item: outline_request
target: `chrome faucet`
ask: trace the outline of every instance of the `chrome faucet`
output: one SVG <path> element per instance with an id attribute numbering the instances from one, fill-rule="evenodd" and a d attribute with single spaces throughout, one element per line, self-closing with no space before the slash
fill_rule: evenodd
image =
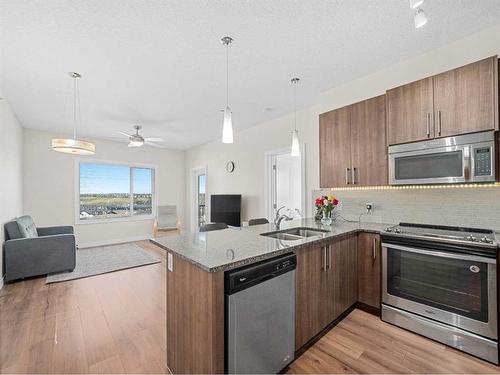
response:
<path id="1" fill-rule="evenodd" d="M 290 221 L 293 220 L 293 216 L 291 217 L 285 214 L 280 214 L 280 211 L 287 206 L 283 206 L 278 209 L 277 208 L 276 215 L 274 220 L 274 224 L 276 228 L 276 230 L 280 230 L 280 225 L 282 220 Z"/>

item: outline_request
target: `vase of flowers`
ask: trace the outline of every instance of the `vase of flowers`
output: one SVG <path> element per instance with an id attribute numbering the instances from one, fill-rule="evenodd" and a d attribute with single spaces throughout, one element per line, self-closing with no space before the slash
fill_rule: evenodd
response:
<path id="1" fill-rule="evenodd" d="M 322 214 L 321 223 L 324 225 L 331 225 L 333 221 L 333 213 L 335 209 L 338 205 L 340 203 L 338 199 L 330 195 L 325 196 L 321 196 L 315 199 L 315 205 L 317 212 Z"/>

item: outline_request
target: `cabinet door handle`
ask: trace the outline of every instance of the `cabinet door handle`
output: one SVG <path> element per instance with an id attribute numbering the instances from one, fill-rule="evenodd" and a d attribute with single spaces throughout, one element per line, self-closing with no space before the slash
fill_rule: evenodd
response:
<path id="1" fill-rule="evenodd" d="M 350 183 L 349 178 L 349 174 L 350 168 L 347 167 L 345 171 L 345 177 L 346 185 L 349 185 Z"/>
<path id="2" fill-rule="evenodd" d="M 427 136 L 429 139 L 430 135 L 430 124 L 431 116 L 429 112 L 427 114 Z"/>
<path id="3" fill-rule="evenodd" d="M 328 263 L 326 261 L 326 246 L 324 246 L 323 249 L 323 262 L 325 263 L 325 267 L 322 269 L 326 271 L 328 268 Z"/>
<path id="4" fill-rule="evenodd" d="M 441 112 L 442 111 L 438 110 L 438 136 L 441 136 Z"/>
<path id="5" fill-rule="evenodd" d="M 377 241 L 376 237 L 373 238 L 372 247 L 372 256 L 374 260 L 376 259 L 377 251 L 376 247 L 377 243 Z"/>
<path id="6" fill-rule="evenodd" d="M 332 251 L 331 246 L 333 245 L 329 244 L 328 247 L 328 269 L 331 269 L 332 264 L 331 261 L 332 259 L 331 252 Z"/>
<path id="7" fill-rule="evenodd" d="M 351 172 L 351 176 L 352 184 L 355 185 L 356 183 L 356 168 L 352 168 Z"/>

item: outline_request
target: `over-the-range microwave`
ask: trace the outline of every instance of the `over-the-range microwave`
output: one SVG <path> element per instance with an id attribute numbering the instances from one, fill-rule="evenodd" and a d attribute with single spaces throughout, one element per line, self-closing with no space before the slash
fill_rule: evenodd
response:
<path id="1" fill-rule="evenodd" d="M 491 131 L 457 136 L 398 145 L 389 146 L 389 185 L 429 184 L 489 182 L 495 181 L 495 133 Z"/>

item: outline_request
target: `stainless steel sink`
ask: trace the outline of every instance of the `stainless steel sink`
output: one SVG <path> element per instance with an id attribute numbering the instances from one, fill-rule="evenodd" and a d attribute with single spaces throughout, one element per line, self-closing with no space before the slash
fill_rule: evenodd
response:
<path id="1" fill-rule="evenodd" d="M 290 234 L 302 237 L 310 237 L 321 236 L 325 233 L 327 233 L 330 231 L 326 230 L 310 228 L 298 227 L 300 228 L 294 228 L 283 230 L 280 232 L 283 233 Z"/>
<path id="2" fill-rule="evenodd" d="M 260 235 L 278 239 L 283 240 L 291 241 L 298 240 L 311 237 L 320 237 L 329 232 L 328 230 L 319 229 L 302 227 L 298 227 L 296 228 L 291 228 L 278 231 L 263 233 Z"/>

